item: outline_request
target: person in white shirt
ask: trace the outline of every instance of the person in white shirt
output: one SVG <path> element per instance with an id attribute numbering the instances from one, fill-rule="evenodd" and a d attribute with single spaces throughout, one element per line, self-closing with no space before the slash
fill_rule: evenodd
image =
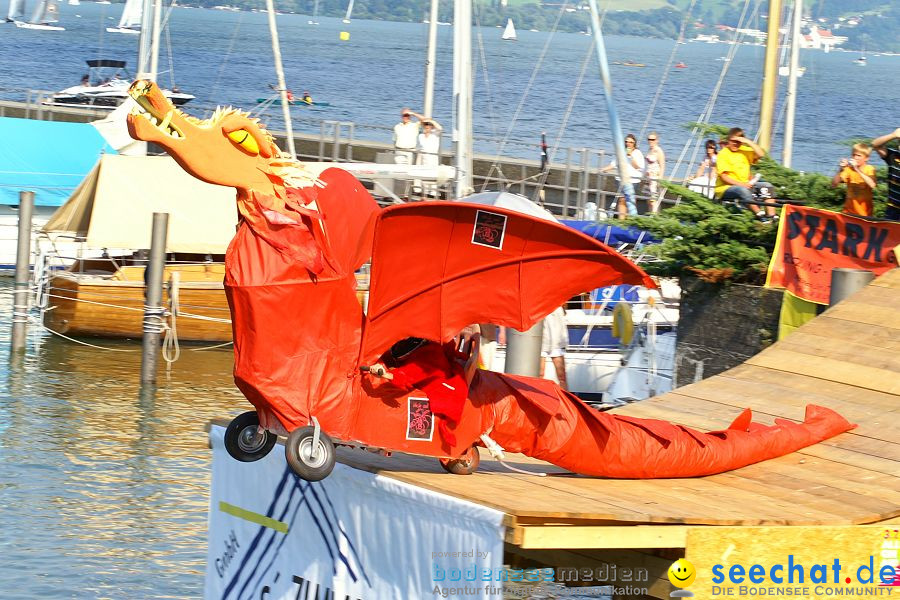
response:
<path id="1" fill-rule="evenodd" d="M 555 370 L 556 377 L 561 389 L 568 391 L 566 373 L 565 354 L 569 339 L 564 307 L 559 307 L 546 317 L 543 322 L 541 356 L 541 377 L 544 377 L 546 358 L 550 358 Z"/>
<path id="2" fill-rule="evenodd" d="M 403 108 L 401 112 L 401 122 L 396 124 L 393 129 L 393 139 L 395 150 L 394 156 L 396 164 L 414 164 L 413 158 L 417 145 L 418 137 L 420 130 L 420 122 L 426 119 L 421 115 L 412 111 L 408 108 Z M 418 121 L 412 121 L 410 117 L 415 117 Z"/>
<path id="3" fill-rule="evenodd" d="M 418 148 L 417 164 L 425 166 L 439 166 L 440 138 L 441 126 L 435 121 L 427 119 L 422 121 L 423 132 L 418 135 Z M 435 183 L 425 183 L 421 185 L 422 194 L 432 197 L 437 197 L 438 193 Z"/>
<path id="4" fill-rule="evenodd" d="M 636 197 L 640 193 L 640 184 L 643 178 L 646 163 L 643 153 L 638 149 L 636 137 L 630 133 L 626 135 L 624 140 L 628 162 L 626 171 L 634 187 L 634 193 Z M 618 211 L 620 219 L 624 219 L 626 214 L 637 215 L 636 203 L 628 203 L 626 206 L 626 199 L 623 194 L 618 197 Z M 610 164 L 599 171 L 602 172 L 617 171 L 617 164 L 614 159 Z M 620 178 L 616 175 L 616 182 Z"/>

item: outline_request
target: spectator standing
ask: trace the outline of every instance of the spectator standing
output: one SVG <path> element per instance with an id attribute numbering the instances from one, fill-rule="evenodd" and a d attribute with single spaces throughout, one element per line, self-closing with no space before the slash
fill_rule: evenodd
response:
<path id="1" fill-rule="evenodd" d="M 635 197 L 640 193 L 640 184 L 643 177 L 643 173 L 646 165 L 644 156 L 638 147 L 636 137 L 630 133 L 626 135 L 624 140 L 628 162 L 626 171 L 634 187 Z M 637 215 L 637 208 L 635 202 L 627 203 L 627 199 L 619 193 L 617 202 L 618 214 L 620 219 L 626 218 L 626 215 Z M 608 172 L 617 170 L 617 164 L 614 159 L 610 164 L 600 170 L 602 172 Z M 615 181 L 619 181 L 618 174 Z"/>
<path id="2" fill-rule="evenodd" d="M 744 135 L 744 129 L 735 127 L 730 129 L 726 137 L 726 147 L 719 152 L 717 158 L 717 176 L 715 192 L 717 197 L 724 201 L 735 201 L 746 205 L 758 217 L 767 223 L 775 217 L 775 206 L 767 206 L 763 209 L 755 203 L 753 193 L 754 183 L 750 183 L 750 167 L 765 155 L 765 150 Z M 771 184 L 757 183 L 758 186 L 771 188 Z"/>
<path id="3" fill-rule="evenodd" d="M 896 128 L 893 132 L 872 140 L 872 145 L 874 149 L 882 158 L 887 163 L 888 169 L 888 196 L 887 207 L 885 213 L 885 218 L 896 221 L 900 221 L 900 151 L 896 148 L 887 148 L 886 144 L 893 140 L 900 139 L 900 128 Z"/>
<path id="4" fill-rule="evenodd" d="M 414 164 L 414 155 L 417 145 L 420 128 L 420 122 L 425 118 L 407 108 L 403 108 L 401 112 L 401 121 L 394 126 L 393 131 L 393 139 L 395 150 L 394 155 L 396 164 L 405 164 L 409 165 Z M 411 120 L 412 117 L 416 117 L 416 121 Z"/>
<path id="5" fill-rule="evenodd" d="M 646 164 L 646 175 L 648 179 L 648 185 L 651 208 L 652 212 L 658 212 L 661 202 L 661 198 L 658 198 L 659 192 L 658 180 L 664 178 L 665 168 L 665 154 L 659 143 L 659 135 L 654 131 L 649 133 L 647 137 L 649 148 L 645 156 Z"/>
<path id="6" fill-rule="evenodd" d="M 440 139 L 440 134 L 442 127 L 436 121 L 426 119 L 421 122 L 423 130 L 418 136 L 418 148 L 417 164 L 421 165 L 434 167 L 439 165 Z M 416 182 L 421 185 L 421 189 L 424 195 L 435 198 L 437 197 L 437 186 L 433 183 L 426 183 Z"/>
<path id="7" fill-rule="evenodd" d="M 568 342 L 568 331 L 563 307 L 559 307 L 544 319 L 542 332 L 541 365 L 541 377 L 543 377 L 546 364 L 546 358 L 549 357 L 555 368 L 556 375 L 561 389 L 568 391 L 565 360 L 565 353 Z"/>
<path id="8" fill-rule="evenodd" d="M 861 216 L 873 216 L 873 191 L 876 185 L 875 170 L 872 165 L 867 164 L 872 148 L 867 144 L 859 143 L 854 145 L 851 159 L 840 159 L 839 170 L 832 179 L 832 187 L 836 187 L 841 184 L 846 184 L 846 197 L 843 213 Z"/>

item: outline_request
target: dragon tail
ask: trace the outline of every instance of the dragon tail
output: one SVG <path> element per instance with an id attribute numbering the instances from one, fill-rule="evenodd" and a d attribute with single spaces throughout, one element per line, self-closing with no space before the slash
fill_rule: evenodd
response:
<path id="1" fill-rule="evenodd" d="M 478 400 L 492 405 L 493 421 L 489 436 L 507 451 L 518 452 L 584 475 L 613 478 L 676 478 L 704 476 L 727 471 L 784 455 L 830 438 L 856 427 L 836 412 L 822 406 L 808 405 L 802 424 L 776 418 L 774 426 L 753 422 L 750 409 L 744 410 L 726 430 L 705 432 L 659 420 L 638 418 L 596 411 L 549 381 L 481 371 L 477 388 L 486 393 Z"/>

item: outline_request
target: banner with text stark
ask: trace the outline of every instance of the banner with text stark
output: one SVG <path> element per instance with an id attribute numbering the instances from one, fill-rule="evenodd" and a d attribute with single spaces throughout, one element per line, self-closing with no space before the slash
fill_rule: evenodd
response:
<path id="1" fill-rule="evenodd" d="M 775 247 L 767 274 L 766 287 L 782 288 L 805 300 L 825 305 L 829 304 L 831 271 L 836 268 L 862 269 L 872 271 L 876 277 L 897 266 L 897 256 L 893 251 L 900 243 L 900 222 L 882 221 L 823 210 L 786 204 L 783 209 Z"/>
<path id="2" fill-rule="evenodd" d="M 499 573 L 503 565 L 504 539 L 503 512 L 337 463 L 332 474 L 322 481 L 311 483 L 297 477 L 286 463 L 283 446 L 277 444 L 270 454 L 256 462 L 246 463 L 231 459 L 224 446 L 224 428 L 213 424 L 209 432 L 213 455 L 209 513 L 208 552 L 204 595 L 206 599 L 312 600 L 325 598 L 361 600 L 435 598 L 435 589 L 473 590 L 472 598 L 500 600 L 503 588 L 496 582 L 483 580 L 483 573 Z"/>

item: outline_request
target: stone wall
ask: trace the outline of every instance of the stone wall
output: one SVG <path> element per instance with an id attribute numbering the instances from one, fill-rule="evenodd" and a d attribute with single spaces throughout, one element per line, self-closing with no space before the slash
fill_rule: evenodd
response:
<path id="1" fill-rule="evenodd" d="M 682 291 L 676 348 L 674 386 L 686 385 L 725 371 L 742 363 L 776 341 L 782 295 L 782 291 L 750 285 L 732 283 L 716 284 L 708 283 L 694 277 L 681 277 Z"/>

